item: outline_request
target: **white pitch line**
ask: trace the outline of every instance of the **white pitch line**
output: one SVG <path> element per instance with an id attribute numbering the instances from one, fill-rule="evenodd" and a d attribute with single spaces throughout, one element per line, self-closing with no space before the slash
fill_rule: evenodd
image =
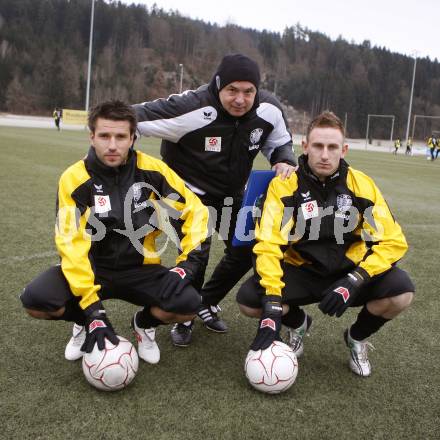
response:
<path id="1" fill-rule="evenodd" d="M 46 252 L 38 253 L 25 256 L 14 256 L 6 258 L 0 259 L 0 264 L 5 264 L 13 262 L 17 262 L 28 261 L 34 259 L 50 257 L 57 255 L 58 255 L 57 252 L 53 251 L 48 251 Z"/>

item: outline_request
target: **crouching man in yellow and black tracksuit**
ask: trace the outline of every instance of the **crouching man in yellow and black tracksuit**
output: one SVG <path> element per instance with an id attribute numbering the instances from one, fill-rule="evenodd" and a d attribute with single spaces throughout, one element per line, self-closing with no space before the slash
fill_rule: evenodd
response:
<path id="1" fill-rule="evenodd" d="M 205 269 L 207 252 L 204 248 L 208 233 L 208 210 L 192 192 L 186 188 L 184 182 L 164 163 L 133 149 L 136 126 L 136 116 L 132 108 L 119 101 L 111 101 L 100 104 L 89 112 L 89 122 L 91 146 L 86 158 L 69 167 L 60 177 L 58 192 L 55 240 L 62 264 L 51 268 L 32 281 L 24 290 L 21 299 L 26 310 L 33 317 L 43 319 L 56 319 L 74 322 L 73 335 L 66 347 L 65 355 L 68 360 L 78 359 L 86 352 L 91 352 L 96 342 L 102 351 L 106 338 L 117 345 L 118 340 L 102 305 L 103 300 L 116 298 L 144 307 L 133 316 L 132 325 L 138 344 L 139 356 L 148 363 L 158 363 L 160 352 L 155 339 L 155 328 L 161 324 L 187 321 L 193 318 L 201 304 L 201 297 L 191 284 Z M 167 268 L 161 265 L 160 256 L 166 245 L 158 249 L 155 242 L 162 230 L 179 249 L 175 267 Z M 177 231 L 171 224 L 180 226 Z"/>
<path id="2" fill-rule="evenodd" d="M 343 333 L 350 352 L 349 365 L 352 371 L 361 376 L 370 376 L 371 370 L 367 350 L 370 345 L 367 338 L 409 306 L 413 298 L 414 286 L 406 272 L 395 265 L 407 251 L 407 244 L 400 227 L 394 219 L 385 200 L 371 178 L 347 165 L 344 159 L 348 146 L 344 144 L 344 129 L 340 120 L 332 112 L 324 112 L 311 122 L 297 172 L 284 181 L 276 177 L 272 180 L 267 193 L 260 221 L 256 228 L 255 263 L 255 274 L 242 285 L 236 298 L 244 315 L 261 318 L 257 335 L 251 346 L 252 350 L 265 349 L 280 336 L 281 323 L 287 327 L 289 344 L 298 357 L 303 353 L 303 338 L 313 320 L 299 306 L 319 302 L 319 309 L 325 314 L 340 317 L 348 307 L 362 307 L 355 323 Z"/>

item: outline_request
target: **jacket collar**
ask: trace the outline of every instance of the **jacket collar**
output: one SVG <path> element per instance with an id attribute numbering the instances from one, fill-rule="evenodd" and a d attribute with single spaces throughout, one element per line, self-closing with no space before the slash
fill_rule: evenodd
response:
<path id="1" fill-rule="evenodd" d="M 106 165 L 100 161 L 96 154 L 95 148 L 92 146 L 90 146 L 88 153 L 85 159 L 86 164 L 88 169 L 95 172 L 95 173 L 107 176 L 113 176 L 118 175 L 124 172 L 124 170 L 128 169 L 130 165 L 135 159 L 136 154 L 133 147 L 130 148 L 127 159 L 126 163 L 117 167 L 110 167 Z"/>
<path id="2" fill-rule="evenodd" d="M 340 163 L 338 169 L 331 175 L 327 177 L 324 182 L 321 182 L 318 177 L 314 174 L 308 164 L 308 160 L 307 155 L 302 154 L 298 159 L 298 163 L 300 171 L 309 179 L 317 183 L 322 187 L 326 187 L 330 185 L 334 185 L 341 180 L 345 180 L 347 173 L 349 165 L 344 159 L 340 159 Z"/>

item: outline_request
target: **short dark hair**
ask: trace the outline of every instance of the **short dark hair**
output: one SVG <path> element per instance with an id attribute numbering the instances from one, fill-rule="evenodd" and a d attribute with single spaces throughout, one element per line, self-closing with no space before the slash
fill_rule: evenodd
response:
<path id="1" fill-rule="evenodd" d="M 344 126 L 342 122 L 339 117 L 332 112 L 328 110 L 326 110 L 314 118 L 309 124 L 307 129 L 306 138 L 308 139 L 311 131 L 315 128 L 323 128 L 327 127 L 339 129 L 345 139 L 345 131 Z"/>
<path id="2" fill-rule="evenodd" d="M 119 100 L 112 100 L 103 102 L 90 109 L 88 115 L 88 127 L 93 134 L 95 132 L 97 119 L 99 118 L 116 121 L 128 121 L 130 124 L 130 134 L 132 135 L 136 132 L 137 120 L 136 113 L 132 107 Z"/>

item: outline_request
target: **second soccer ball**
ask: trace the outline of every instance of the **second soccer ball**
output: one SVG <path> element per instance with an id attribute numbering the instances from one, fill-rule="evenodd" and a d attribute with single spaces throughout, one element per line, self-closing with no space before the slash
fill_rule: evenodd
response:
<path id="1" fill-rule="evenodd" d="M 88 382 L 95 387 L 101 390 L 108 391 L 115 391 L 126 387 L 134 378 L 138 369 L 138 355 L 134 346 L 125 338 L 118 336 L 120 343 L 116 346 L 106 339 L 106 346 L 101 352 L 96 344 L 92 352 L 84 354 L 82 361 L 82 366 L 84 374 Z"/>
<path id="2" fill-rule="evenodd" d="M 271 346 L 264 350 L 253 351 L 249 351 L 245 363 L 245 370 L 246 376 L 251 386 L 259 391 L 271 394 L 275 394 L 283 392 L 290 388 L 296 379 L 298 371 L 298 364 L 297 359 L 291 348 L 287 345 L 278 341 L 274 341 Z"/>

